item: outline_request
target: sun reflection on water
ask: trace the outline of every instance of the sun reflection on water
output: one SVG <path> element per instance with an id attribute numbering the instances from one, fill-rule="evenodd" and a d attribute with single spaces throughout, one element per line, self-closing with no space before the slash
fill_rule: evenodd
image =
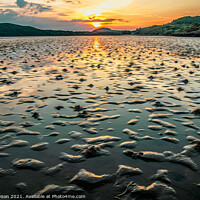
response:
<path id="1" fill-rule="evenodd" d="M 101 44 L 98 37 L 95 37 L 94 39 L 93 48 L 96 50 L 100 50 Z"/>

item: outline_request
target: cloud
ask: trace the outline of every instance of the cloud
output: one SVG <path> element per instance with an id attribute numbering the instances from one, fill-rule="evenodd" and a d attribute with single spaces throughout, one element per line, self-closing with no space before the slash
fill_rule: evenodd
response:
<path id="1" fill-rule="evenodd" d="M 69 0 L 62 0 L 66 3 L 79 4 L 81 4 L 81 1 L 77 0 L 73 1 Z"/>
<path id="2" fill-rule="evenodd" d="M 18 13 L 10 9 L 4 9 L 6 10 L 0 9 L 0 21 L 2 22 L 6 22 L 15 18 L 18 16 Z"/>
<path id="3" fill-rule="evenodd" d="M 26 13 L 36 14 L 40 12 L 50 11 L 52 10 L 51 6 L 46 6 L 41 4 L 31 3 L 26 2 L 28 1 L 22 0 L 17 0 L 16 3 L 19 8 L 24 8 L 25 11 L 23 12 Z"/>
<path id="4" fill-rule="evenodd" d="M 7 23 L 12 23 L 22 25 L 32 26 L 37 28 L 44 29 L 63 30 L 70 30 L 74 31 L 83 30 L 90 30 L 91 28 L 91 26 L 87 24 L 82 23 L 78 23 L 70 21 L 63 21 L 48 17 L 27 16 L 20 15 L 16 12 L 14 10 L 8 9 L 0 9 L 0 22 Z"/>
<path id="5" fill-rule="evenodd" d="M 91 17 L 87 20 L 77 19 L 73 19 L 70 21 L 68 22 L 106 22 L 104 23 L 109 22 L 110 23 L 116 21 L 125 22 L 129 22 L 127 20 L 121 19 L 116 19 L 112 18 L 104 19 L 104 20 L 93 17 Z"/>
<path id="6" fill-rule="evenodd" d="M 35 3 L 28 2 L 28 0 L 15 0 L 16 5 L 17 9 L 13 8 L 5 8 L 0 9 L 0 22 L 7 22 L 22 25 L 27 25 L 43 29 L 68 30 L 92 30 L 91 22 L 99 22 L 105 25 L 112 24 L 115 22 L 119 22 L 124 23 L 129 21 L 120 18 L 108 17 L 104 16 L 104 18 L 100 16 L 90 15 L 85 18 L 81 19 L 81 17 L 77 17 L 77 19 L 72 18 L 75 11 L 72 7 L 75 3 L 76 5 L 80 4 L 81 6 L 82 1 L 76 0 L 43 0 L 43 4 Z M 70 8 L 66 10 L 66 7 L 62 7 L 65 9 L 60 12 L 54 11 L 54 2 L 62 2 L 69 4 Z M 49 17 L 44 17 L 48 15 L 35 15 L 38 13 L 49 11 Z M 47 1 L 51 1 L 53 4 L 47 4 Z M 53 16 L 50 14 L 54 14 Z M 87 1 L 93 1 L 89 0 Z M 67 15 L 67 20 L 66 18 Z"/>
<path id="7" fill-rule="evenodd" d="M 1 3 L 0 3 L 0 7 L 3 8 L 8 8 L 8 9 L 12 8 L 16 8 L 16 5 L 14 4 L 7 4 L 3 3 L 5 4 Z M 1 0 L 0 1 L 1 2 Z"/>
<path id="8" fill-rule="evenodd" d="M 84 14 L 84 16 L 88 16 L 92 15 L 101 16 L 103 12 L 104 13 L 113 12 L 119 10 L 123 9 L 122 8 L 127 6 L 133 2 L 133 0 L 107 0 L 95 1 L 96 3 L 92 3 L 94 2 L 94 0 L 92 0 L 93 2 L 92 2 L 85 7 L 82 7 L 78 10 L 79 12 Z"/>
<path id="9" fill-rule="evenodd" d="M 26 7 L 25 6 L 29 3 L 23 0 L 17 0 L 16 3 L 20 8 Z"/>
<path id="10" fill-rule="evenodd" d="M 61 1 L 65 3 L 74 4 L 74 5 L 81 4 L 81 1 L 79 0 L 59 0 Z M 50 3 L 57 2 L 58 0 L 48 0 L 45 2 Z"/>

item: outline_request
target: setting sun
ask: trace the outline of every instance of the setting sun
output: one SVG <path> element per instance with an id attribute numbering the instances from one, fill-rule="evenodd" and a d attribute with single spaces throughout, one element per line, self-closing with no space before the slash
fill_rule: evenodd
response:
<path id="1" fill-rule="evenodd" d="M 91 24 L 96 28 L 101 27 L 102 26 L 102 22 L 92 22 Z"/>

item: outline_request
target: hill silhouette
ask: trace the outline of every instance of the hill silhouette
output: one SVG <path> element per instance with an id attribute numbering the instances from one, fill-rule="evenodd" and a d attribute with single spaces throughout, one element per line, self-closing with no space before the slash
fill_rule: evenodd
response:
<path id="1" fill-rule="evenodd" d="M 73 32 L 71 31 L 65 31 L 47 30 L 43 30 L 39 29 L 29 26 L 24 26 L 8 23 L 0 23 L 0 36 L 53 36 L 64 35 L 62 36 L 69 35 L 73 35 Z"/>
<path id="2" fill-rule="evenodd" d="M 71 31 L 53 30 L 43 30 L 39 29 L 29 26 L 23 26 L 10 23 L 0 23 L 0 37 L 22 36 L 73 36 L 96 35 L 116 35 L 131 34 L 131 32 L 129 31 L 119 31 L 113 30 L 109 28 L 102 28 L 96 29 L 93 31 Z"/>
<path id="3" fill-rule="evenodd" d="M 187 16 L 171 21 L 173 22 L 162 25 L 156 25 L 148 27 L 142 28 L 140 28 L 135 31 L 134 30 L 134 34 L 139 35 L 156 35 L 175 36 L 200 36 L 200 16 L 190 17 L 192 16 Z"/>
<path id="4" fill-rule="evenodd" d="M 200 36 L 200 16 L 190 17 L 191 16 L 187 16 L 174 20 L 170 23 L 162 25 L 156 25 L 148 27 L 136 29 L 135 31 L 121 30 L 111 30 L 113 29 L 103 27 L 90 32 L 91 31 L 74 31 L 52 30 L 43 30 L 39 29 L 29 26 L 25 26 L 9 23 L 0 23 L 0 37 L 23 36 L 66 36 L 99 35 L 128 35 L 132 34 L 139 35 L 152 35 L 175 36 Z"/>

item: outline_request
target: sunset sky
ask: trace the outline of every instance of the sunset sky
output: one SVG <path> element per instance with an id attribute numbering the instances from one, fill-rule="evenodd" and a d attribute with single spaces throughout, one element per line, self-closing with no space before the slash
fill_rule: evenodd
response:
<path id="1" fill-rule="evenodd" d="M 184 16 L 193 16 L 200 15 L 200 0 L 134 0 L 0 0 L 0 22 L 9 22 L 22 25 L 28 25 L 44 29 L 76 30 L 92 30 L 96 27 L 109 27 L 113 29 L 124 29 L 133 30 L 139 27 L 149 26 L 151 25 L 168 23 L 174 19 Z"/>

